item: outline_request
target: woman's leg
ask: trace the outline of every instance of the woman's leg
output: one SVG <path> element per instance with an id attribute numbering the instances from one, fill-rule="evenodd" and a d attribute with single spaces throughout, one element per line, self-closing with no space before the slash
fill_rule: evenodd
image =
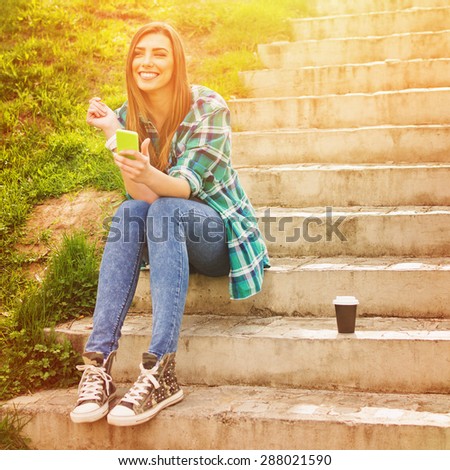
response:
<path id="1" fill-rule="evenodd" d="M 145 238 L 147 213 L 150 205 L 144 201 L 128 200 L 121 205 L 113 217 L 101 264 L 97 297 L 93 320 L 93 330 L 85 347 L 86 352 L 101 352 L 106 360 L 110 353 L 117 349 L 123 323 L 133 298 L 139 276 L 142 254 L 146 244 Z"/>
<path id="2" fill-rule="evenodd" d="M 211 276 L 226 275 L 229 271 L 229 263 L 224 224 L 217 213 L 206 205 L 195 201 L 172 198 L 160 198 L 152 204 L 148 211 L 147 228 L 147 241 L 149 254 L 153 316 L 152 337 L 149 352 L 144 352 L 140 366 L 141 374 L 135 383 L 119 403 L 108 415 L 108 423 L 119 426 L 129 426 L 146 422 L 167 406 L 172 405 L 183 399 L 183 391 L 178 384 L 175 372 L 175 356 L 187 292 L 190 262 L 199 272 Z"/>
<path id="3" fill-rule="evenodd" d="M 220 276 L 227 275 L 229 271 L 229 258 L 224 224 L 217 212 L 205 204 L 196 201 L 173 198 L 160 198 L 149 208 L 147 226 L 147 238 L 150 266 L 153 325 L 152 337 L 149 352 L 160 358 L 165 354 L 176 351 L 188 286 L 190 264 L 200 273 L 210 276 Z"/>
<path id="4" fill-rule="evenodd" d="M 105 416 L 109 410 L 109 403 L 115 397 L 116 388 L 112 380 L 110 373 L 122 326 L 129 307 L 133 298 L 140 270 L 140 262 L 145 244 L 146 220 L 149 204 L 142 201 L 131 200 L 123 203 L 117 211 L 113 219 L 102 259 L 94 318 L 93 330 L 85 347 L 85 351 L 83 355 L 84 365 L 78 367 L 83 373 L 78 390 L 78 399 L 75 407 L 70 414 L 72 421 L 76 423 L 94 422 Z"/>

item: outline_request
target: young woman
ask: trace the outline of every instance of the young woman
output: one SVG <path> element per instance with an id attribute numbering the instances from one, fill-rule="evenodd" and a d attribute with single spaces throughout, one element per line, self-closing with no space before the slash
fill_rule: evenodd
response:
<path id="1" fill-rule="evenodd" d="M 116 164 L 120 169 L 129 198 L 120 207 L 114 217 L 102 259 L 92 332 L 85 346 L 83 374 L 79 387 L 79 398 L 70 418 L 76 423 L 93 422 L 107 415 L 109 424 L 123 426 L 146 422 L 162 409 L 181 400 L 184 396 L 175 376 L 175 357 L 187 291 L 190 269 L 208 276 L 229 276 L 230 298 L 243 299 L 260 292 L 265 267 L 269 266 L 267 250 L 258 227 L 254 211 L 230 162 L 231 141 L 230 114 L 223 97 L 205 87 L 188 84 L 183 44 L 174 29 L 165 23 L 150 23 L 139 30 L 132 40 L 127 58 L 126 75 L 128 101 L 115 113 L 98 98 L 91 99 L 87 115 L 87 123 L 103 130 Z M 139 377 L 133 386 L 109 413 L 109 403 L 116 393 L 110 373 L 122 326 L 134 295 L 143 256 L 149 256 L 153 322 L 151 340 L 148 351 L 143 353 Z M 120 128 L 138 131 L 142 151 L 124 151 L 116 153 L 115 133 Z"/>

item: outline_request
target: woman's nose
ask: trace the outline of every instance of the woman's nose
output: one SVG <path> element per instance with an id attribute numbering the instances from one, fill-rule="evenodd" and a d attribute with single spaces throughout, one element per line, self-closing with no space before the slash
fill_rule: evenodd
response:
<path id="1" fill-rule="evenodd" d="M 145 65 L 149 67 L 152 67 L 153 65 L 153 58 L 151 54 L 145 54 L 144 57 L 143 61 L 143 65 Z"/>

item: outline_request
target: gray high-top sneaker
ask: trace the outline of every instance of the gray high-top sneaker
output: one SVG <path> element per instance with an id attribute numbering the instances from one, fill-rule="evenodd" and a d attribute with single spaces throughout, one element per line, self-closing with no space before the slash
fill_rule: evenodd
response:
<path id="1" fill-rule="evenodd" d="M 78 398 L 76 406 L 70 414 L 71 420 L 75 423 L 87 423 L 96 421 L 104 417 L 109 412 L 109 403 L 114 397 L 116 392 L 116 388 L 113 383 L 110 374 L 112 363 L 116 353 L 113 350 L 105 361 L 103 354 L 99 352 L 87 352 L 83 354 L 84 365 L 77 366 L 77 369 L 84 371 L 78 387 Z"/>
<path id="2" fill-rule="evenodd" d="M 161 410 L 182 400 L 183 398 L 183 392 L 178 384 L 175 372 L 175 353 L 170 353 L 163 356 L 158 363 L 156 355 L 146 352 L 143 356 L 140 366 L 141 374 L 135 383 L 118 404 L 109 413 L 107 419 L 109 424 L 120 426 L 129 426 L 143 423 L 151 419 Z"/>

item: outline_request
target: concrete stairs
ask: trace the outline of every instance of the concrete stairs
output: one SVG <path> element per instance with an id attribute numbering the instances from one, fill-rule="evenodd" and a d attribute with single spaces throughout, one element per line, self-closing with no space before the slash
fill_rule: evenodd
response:
<path id="1" fill-rule="evenodd" d="M 185 385 L 186 399 L 137 429 L 112 428 L 104 420 L 90 425 L 73 425 L 67 416 L 76 398 L 76 389 L 48 391 L 10 401 L 32 417 L 25 430 L 40 449 L 450 449 L 450 184 L 450 9 L 444 0 L 391 0 L 359 2 L 348 0 L 317 1 L 320 17 L 292 20 L 293 42 L 260 45 L 258 51 L 267 70 L 242 72 L 241 76 L 253 97 L 229 101 L 233 126 L 233 162 L 254 205 L 271 255 L 272 267 L 267 271 L 262 293 L 244 301 L 229 301 L 226 278 L 212 279 L 192 274 L 177 359 L 179 380 Z M 136 377 L 141 352 L 147 348 L 151 329 L 149 272 L 142 271 L 133 306 L 125 324 L 113 377 L 125 385 Z M 337 295 L 356 295 L 360 301 L 355 334 L 337 334 L 332 299 Z M 92 318 L 60 326 L 57 330 L 81 351 L 90 331 Z"/>

